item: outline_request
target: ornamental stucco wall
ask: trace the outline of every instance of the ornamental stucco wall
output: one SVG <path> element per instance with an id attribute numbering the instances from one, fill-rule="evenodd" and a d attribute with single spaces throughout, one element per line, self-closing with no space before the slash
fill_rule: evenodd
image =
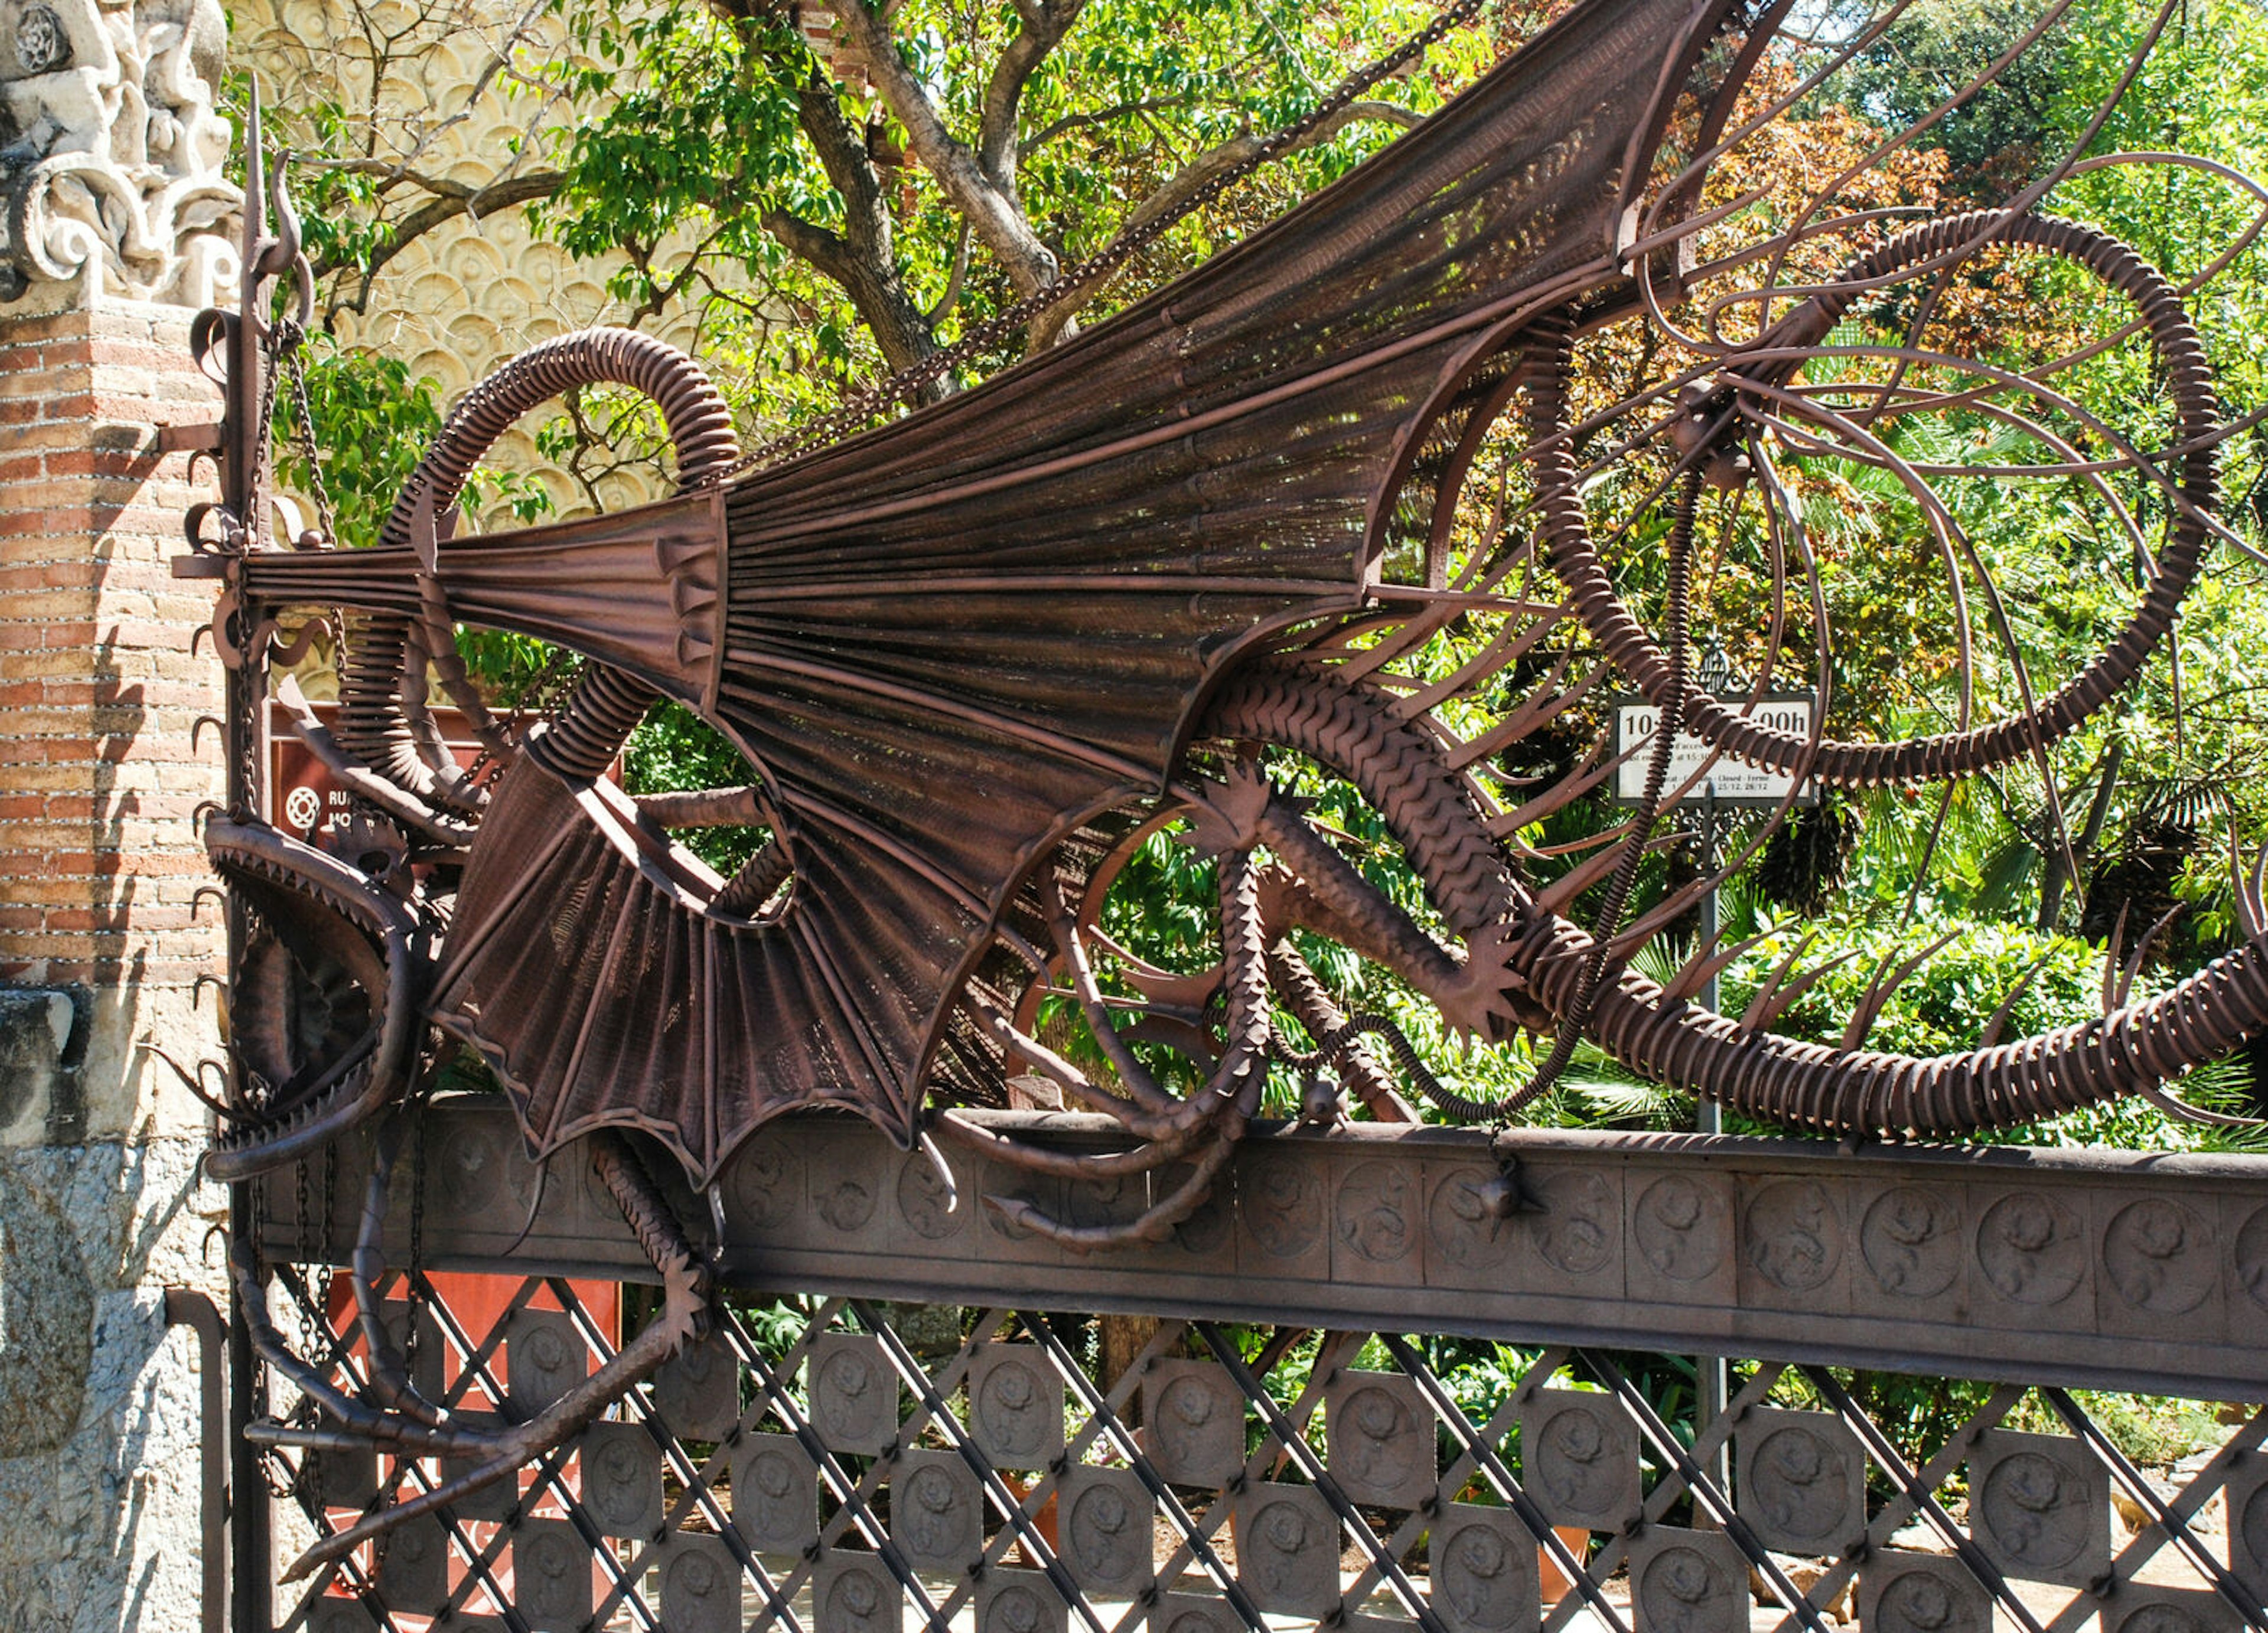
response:
<path id="1" fill-rule="evenodd" d="M 410 43 L 380 77 L 377 118 L 370 121 L 379 158 L 470 188 L 543 166 L 549 158 L 528 137 L 531 124 L 561 122 L 533 92 L 507 93 L 494 65 L 503 51 L 525 63 L 549 62 L 566 54 L 557 20 L 544 9 L 504 0 L 445 0 L 438 6 L 405 7 L 385 0 L 239 0 L 232 8 L 232 59 L 257 73 L 271 106 L 301 111 L 323 104 L 370 107 L 371 62 L 356 24 L 357 13 L 407 33 Z M 365 311 L 338 311 L 332 323 L 339 339 L 404 361 L 414 374 L 434 380 L 445 408 L 517 351 L 563 332 L 627 317 L 606 286 L 619 260 L 577 260 L 530 231 L 523 205 L 512 204 L 482 216 L 460 215 L 410 242 L 381 269 Z M 539 415 L 506 437 L 489 462 L 539 476 L 563 516 L 589 509 L 589 496 L 558 466 L 539 454 L 533 434 Z M 598 491 L 608 508 L 659 497 L 627 471 L 600 479 Z M 639 327 L 690 349 L 696 324 L 690 312 L 674 308 Z"/>

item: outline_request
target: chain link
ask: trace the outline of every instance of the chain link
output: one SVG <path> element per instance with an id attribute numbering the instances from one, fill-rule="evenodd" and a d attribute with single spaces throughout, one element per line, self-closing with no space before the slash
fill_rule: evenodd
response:
<path id="1" fill-rule="evenodd" d="M 310 493 L 317 509 L 318 523 L 324 542 L 334 545 L 339 542 L 333 506 L 323 475 L 319 439 L 315 427 L 301 349 L 304 333 L 297 322 L 286 319 L 277 325 L 279 333 L 288 331 L 290 337 L 282 350 L 282 358 L 291 379 L 292 405 L 298 437 L 307 468 Z"/>
<path id="2" fill-rule="evenodd" d="M 1344 78 L 1305 116 L 1266 136 L 1252 152 L 1194 188 L 1188 195 L 1151 220 L 1127 231 L 1095 255 L 1060 273 L 1054 282 L 1021 298 L 954 342 L 850 398 L 821 418 L 761 445 L 710 477 L 705 485 L 718 485 L 751 469 L 776 465 L 847 437 L 883 410 L 914 400 L 920 391 L 1057 307 L 1086 295 L 1188 217 L 1310 136 L 1381 81 L 1398 74 L 1454 30 L 1476 18 L 1486 0 L 1455 0 L 1395 49 Z"/>

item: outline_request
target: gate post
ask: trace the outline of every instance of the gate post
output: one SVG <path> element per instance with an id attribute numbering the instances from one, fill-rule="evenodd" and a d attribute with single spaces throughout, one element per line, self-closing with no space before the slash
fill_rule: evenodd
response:
<path id="1" fill-rule="evenodd" d="M 219 705 L 216 668 L 191 643 L 212 611 L 209 589 L 170 579 L 190 488 L 187 456 L 158 452 L 158 427 L 217 417 L 218 395 L 188 361 L 189 320 L 231 272 L 236 192 L 221 175 L 232 131 L 211 107 L 225 25 L 213 0 L 145 0 L 128 8 L 52 0 L 0 12 L 0 123 L 40 144 L 0 159 L 0 1598 L 24 1626 L 174 1629 L 197 1626 L 202 1587 L 200 1346 L 188 1328 L 167 1337 L 166 1287 L 223 1291 L 220 1254 L 206 1236 L 226 1215 L 225 1195 L 195 1178 L 205 1114 L 152 1048 L 189 1067 L 218 1053 L 214 998 L 195 980 L 218 970 L 220 911 L 194 900 L 207 878 L 195 813 L 220 790 L 220 734 L 195 723 Z"/>

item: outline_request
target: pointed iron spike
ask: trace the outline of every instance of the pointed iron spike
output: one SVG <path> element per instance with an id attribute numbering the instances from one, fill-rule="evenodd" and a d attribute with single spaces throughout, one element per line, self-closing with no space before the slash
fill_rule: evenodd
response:
<path id="1" fill-rule="evenodd" d="M 2104 966 L 2100 991 L 2101 1011 L 2106 1016 L 2112 1012 L 2127 918 L 2132 901 L 2131 898 L 2122 902 L 2105 947 Z"/>
<path id="2" fill-rule="evenodd" d="M 1603 733 L 1599 742 L 1587 755 L 1575 774 L 1563 778 L 1542 793 L 1511 811 L 1491 819 L 1491 828 L 1497 833 L 1516 832 L 1546 818 L 1580 798 L 1607 777 L 1612 776 L 1639 750 L 1637 747 L 1602 762 L 1591 763 L 1611 740 L 1611 733 Z"/>
<path id="3" fill-rule="evenodd" d="M 1666 1002 L 1683 1002 L 1693 997 L 1707 981 L 1768 938 L 1769 932 L 1759 932 L 1705 959 L 1699 950 L 1686 961 L 1663 995 Z M 1712 949 L 1722 943 L 1722 931 L 1710 944 Z"/>
<path id="4" fill-rule="evenodd" d="M 1535 910 L 1541 915 L 1555 915 L 1616 868 L 1621 858 L 1620 847 L 1609 845 L 1566 872 L 1537 894 L 1535 901 Z"/>
<path id="5" fill-rule="evenodd" d="M 2133 985 L 2157 939 L 2183 911 L 2185 904 L 2176 902 L 2175 906 L 2155 922 L 2138 940 L 2121 973 L 2110 1006 L 2105 1010 L 2106 1015 L 2126 1005 Z"/>
<path id="6" fill-rule="evenodd" d="M 1847 1054 L 1857 1050 L 1871 1030 L 1887 996 L 1883 991 L 1884 979 L 1896 955 L 1894 951 L 1885 953 L 1878 962 L 1848 1021 L 1839 1046 L 1841 1051 Z"/>
<path id="7" fill-rule="evenodd" d="M 1453 748 L 1448 757 L 1451 769 L 1461 769 L 1528 736 L 1575 706 L 1602 682 L 1608 671 L 1603 666 L 1596 666 L 1572 685 L 1561 685 L 1574 655 L 1571 652 L 1562 656 L 1549 673 L 1530 688 L 1521 703 L 1484 731 Z"/>
<path id="8" fill-rule="evenodd" d="M 2250 907 L 2252 916 L 2262 928 L 2254 933 L 2268 933 L 2268 844 L 2264 844 L 2257 851 L 2250 879 L 2249 891 L 2244 893 Z"/>
<path id="9" fill-rule="evenodd" d="M 1744 1014 L 1742 1023 L 1742 1030 L 1752 1032 L 1766 1030 L 1780 1017 L 1802 1000 L 1825 976 L 1859 955 L 1854 948 L 1798 976 L 1778 989 L 1769 1002 L 1761 1004 L 1752 1002 L 1749 1014 Z M 1758 1016 L 1752 1025 L 1749 1016 Z"/>
<path id="10" fill-rule="evenodd" d="M 1890 997 L 1924 962 L 1950 942 L 1960 932 L 1949 930 L 1891 969 L 1888 954 L 1846 1028 L 1843 1048 L 1846 1053 L 1860 1048 Z"/>
<path id="11" fill-rule="evenodd" d="M 2139 1091 L 2142 1097 L 2176 1121 L 2196 1126 L 2223 1128 L 2256 1128 L 2268 1125 L 2261 1119 L 2216 1112 L 2198 1107 L 2174 1095 L 2168 1087 L 2145 1086 Z"/>
<path id="12" fill-rule="evenodd" d="M 1975 1048 L 1980 1053 L 1995 1048 L 2016 1004 L 2048 961 L 2044 955 L 2026 970 L 2012 986 L 1981 1031 Z"/>
<path id="13" fill-rule="evenodd" d="M 1752 996 L 1750 1003 L 1740 1023 L 1744 1031 L 1756 1029 L 1760 1016 L 1799 960 L 1817 938 L 1818 931 L 1808 930 L 1768 975 L 1765 981 Z"/>
<path id="14" fill-rule="evenodd" d="M 2257 857 L 2249 879 L 2233 819 L 2227 830 L 2230 886 L 2236 913 L 2249 939 L 2257 939 L 2268 934 L 2268 912 L 2260 897 L 2260 867 L 2268 862 L 2268 846 L 2264 846 Z"/>

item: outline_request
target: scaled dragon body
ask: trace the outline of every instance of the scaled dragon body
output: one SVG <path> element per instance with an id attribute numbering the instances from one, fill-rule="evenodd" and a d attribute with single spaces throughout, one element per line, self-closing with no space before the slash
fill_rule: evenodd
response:
<path id="1" fill-rule="evenodd" d="M 211 1171 L 240 1179 L 300 1156 L 402 1100 L 447 1035 L 490 1061 L 539 1158 L 595 1132 L 600 1170 L 664 1269 L 669 1307 L 609 1368 L 534 1423 L 501 1433 L 458 1424 L 416 1397 L 380 1332 L 369 1285 L 391 1150 L 386 1136 L 358 1263 L 378 1398 L 328 1391 L 264 1323 L 261 1342 L 337 1424 L 264 1431 L 304 1445 L 346 1433 L 483 1460 L 472 1475 L 323 1541 L 322 1559 L 559 1441 L 700 1327 L 706 1280 L 618 1131 L 650 1138 L 702 1185 L 762 1122 L 799 1105 L 850 1107 L 909 1144 L 928 1132 L 1076 1178 L 1179 1167 L 1142 1219 L 1109 1230 L 1021 1220 L 1083 1247 L 1166 1231 L 1196 1206 L 1261 1106 L 1271 1068 L 1307 1076 L 1311 1114 L 1406 1115 L 1405 1090 L 1475 1122 L 1514 1117 L 1587 1039 L 1633 1070 L 1758 1118 L 1817 1131 L 1896 1136 L 2004 1126 L 2168 1084 L 2268 1026 L 2268 945 L 2257 938 L 2164 995 L 2062 1031 L 1926 1060 L 1779 1037 L 1770 1025 L 1816 975 L 1784 967 L 1747 1017 L 1718 1016 L 1690 1001 L 1727 951 L 1701 945 L 1666 988 L 1628 965 L 1707 880 L 1626 915 L 1671 786 L 1664 730 L 1629 820 L 1572 855 L 1533 836 L 1616 769 L 1599 747 L 1539 782 L 1502 768 L 1610 674 L 1724 754 L 1826 785 L 1935 783 L 2034 762 L 2126 688 L 2160 645 L 2212 542 L 2220 408 L 2178 287 L 2113 239 L 2042 211 L 2047 180 L 1992 210 L 1829 224 L 1859 243 L 1837 276 L 1808 283 L 1786 271 L 1815 223 L 1710 262 L 1709 164 L 1757 119 L 1742 99 L 1785 14 L 1710 0 L 1587 0 L 1440 114 L 1272 227 L 1080 337 L 946 402 L 815 452 L 745 474 L 722 401 L 688 359 L 619 330 L 565 336 L 511 363 L 458 408 L 370 551 L 261 548 L 255 452 L 240 436 L 262 367 L 254 319 L 217 320 L 239 427 L 221 527 L 191 566 L 227 580 L 218 629 L 243 702 L 258 695 L 276 614 L 316 608 L 338 618 L 345 649 L 336 722 L 301 732 L 399 845 L 359 870 L 259 820 L 246 785 L 208 835 L 236 896 L 236 1085 Z M 2158 518 L 2132 618 L 2091 664 L 1977 721 L 1965 684 L 1941 733 L 1877 743 L 1771 731 L 1700 686 L 1689 661 L 1695 556 L 1715 506 L 1753 505 L 1775 634 L 1809 601 L 1819 644 L 1827 623 L 1786 467 L 1822 448 L 1932 490 L 1888 425 L 1954 405 L 2009 423 L 2043 451 L 2016 474 L 2083 484 L 2123 519 Z M 1933 351 L 1914 297 L 1983 258 L 2058 257 L 2119 303 L 2165 385 L 2152 448 L 2058 391 L 2060 376 Z M 679 497 L 635 511 L 460 537 L 450 524 L 465 475 L 512 421 L 572 386 L 607 382 L 652 396 L 678 451 Z M 1203 970 L 1167 969 L 1112 939 L 1103 909 L 1129 859 L 1166 824 L 1212 862 L 1217 954 Z M 1539 1041 L 1527 1085 L 1485 1099 L 1439 1084 L 1398 1028 L 1311 967 L 1301 938 L 1334 941 L 1472 1039 Z M 685 703 L 724 732 L 755 769 L 746 789 L 633 799 L 605 773 L 657 697 Z M 459 623 L 541 636 L 586 660 L 565 704 L 524 734 L 490 716 L 454 654 Z M 990 1103 L 1028 1079 L 1121 1121 L 1140 1144 L 1109 1158 L 1032 1151 L 937 1108 Z M 1686 345 L 1687 365 L 1612 406 L 1580 401 L 1579 350 L 1593 337 L 1651 324 Z M 1322 785 L 1352 791 L 1419 882 L 1422 908 L 1380 888 L 1308 801 Z M 1669 304 L 1739 267 L 1764 268 L 1751 323 L 1686 331 Z M 494 774 L 468 779 L 443 752 L 425 699 L 430 676 L 480 724 Z M 766 847 L 722 877 L 669 839 L 672 826 L 761 825 Z M 1901 345 L 1830 343 L 1882 291 L 1900 291 Z M 1513 492 L 1472 543 L 1468 477 L 1502 448 Z M 1853 398 L 1807 370 L 1834 356 L 1897 359 Z M 251 232 L 247 314 L 293 248 Z M 1663 570 L 1641 595 L 1624 563 L 1638 518 Z M 1970 548 L 1950 511 L 1915 500 L 1949 563 Z M 1620 521 L 1594 497 L 1620 472 Z"/>

